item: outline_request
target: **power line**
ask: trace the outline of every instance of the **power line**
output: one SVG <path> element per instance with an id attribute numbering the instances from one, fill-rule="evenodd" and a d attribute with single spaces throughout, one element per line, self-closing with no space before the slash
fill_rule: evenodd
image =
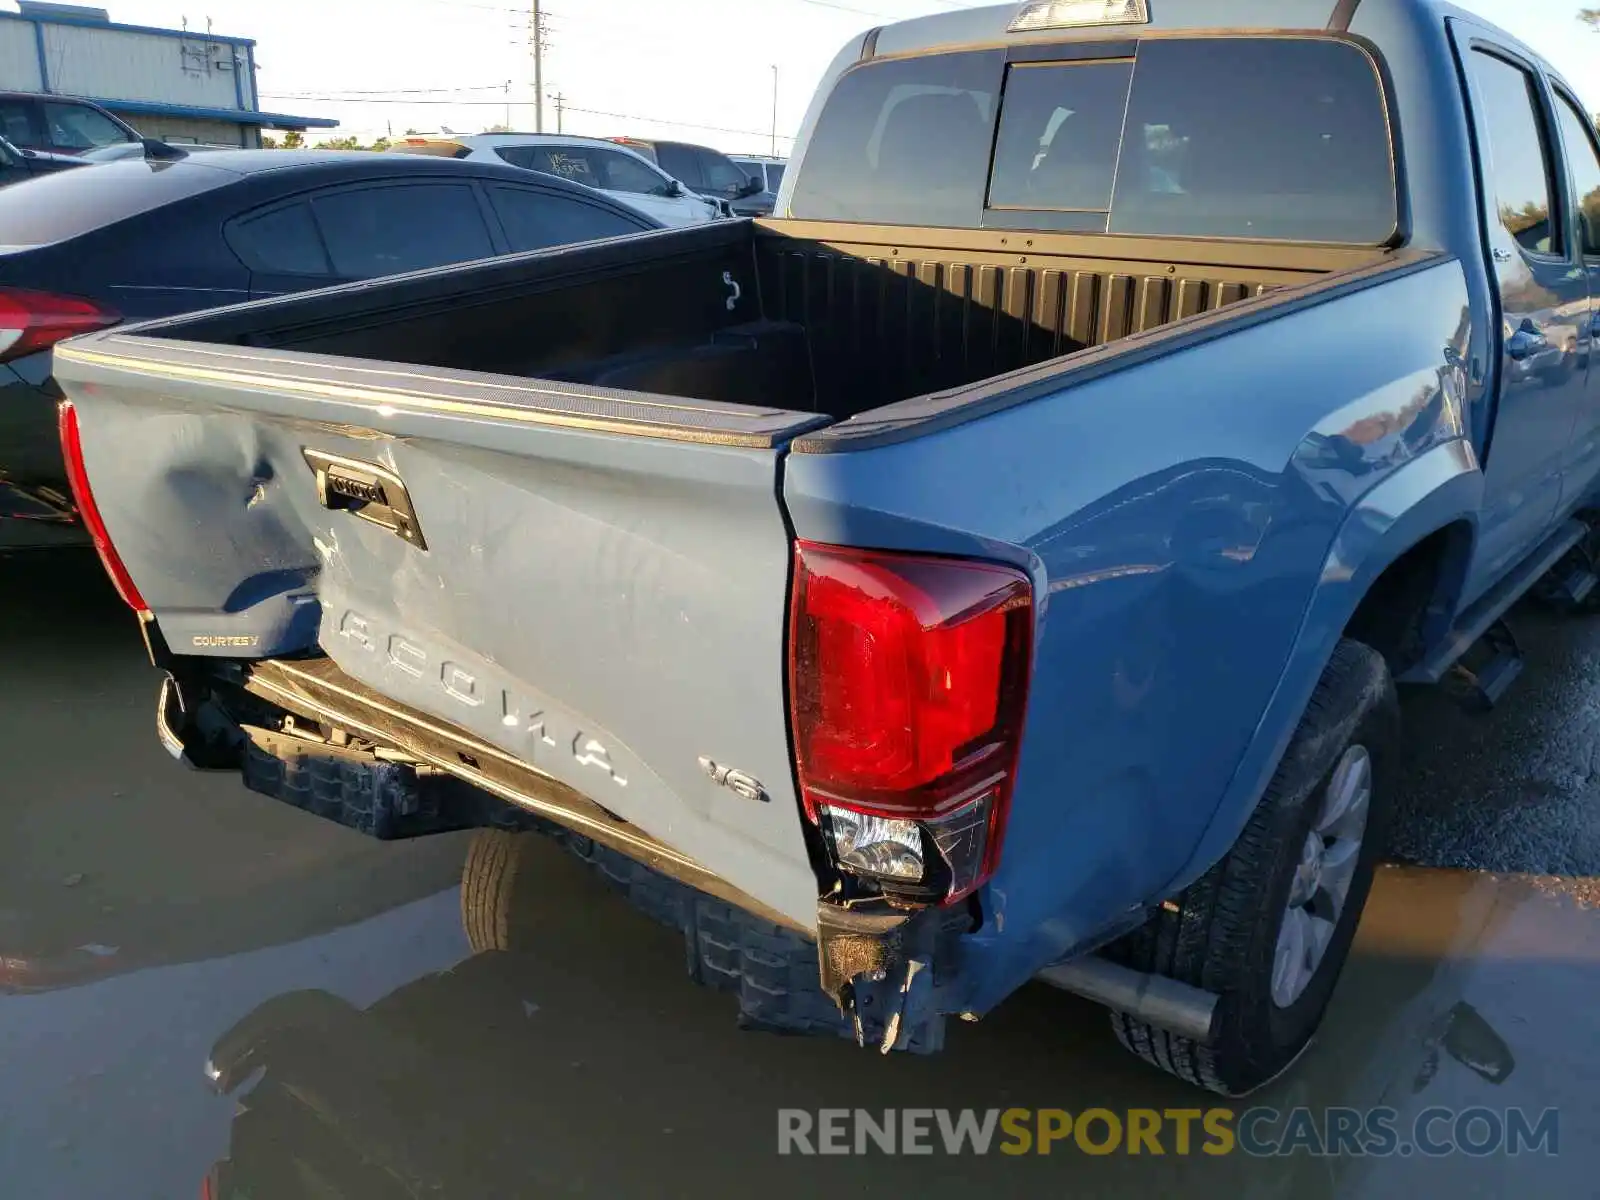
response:
<path id="1" fill-rule="evenodd" d="M 570 104 L 565 106 L 565 111 L 605 117 L 615 119 L 670 125 L 707 131 L 746 135 L 764 138 L 770 136 L 770 131 L 733 128 L 702 124 L 666 118 L 648 117 L 632 114 L 626 114 L 581 108 Z M 779 140 L 794 141 L 794 137 L 787 135 L 778 135 Z"/>
<path id="2" fill-rule="evenodd" d="M 264 92 L 262 96 L 269 99 L 296 99 L 323 103 L 411 105 L 440 105 L 456 107 L 486 106 L 493 107 L 511 106 L 527 107 L 533 105 L 533 100 L 421 99 L 400 98 L 396 99 L 365 99 L 359 96 L 339 95 L 305 95 L 289 97 L 284 95 Z M 744 135 L 765 138 L 770 136 L 770 130 L 757 130 L 726 127 L 673 119 L 590 109 L 564 103 L 563 112 L 599 116 L 614 119 L 675 126 L 706 131 Z M 793 141 L 795 137 L 779 134 L 779 140 Z"/>
<path id="3" fill-rule="evenodd" d="M 418 94 L 454 94 L 464 92 L 489 91 L 502 91 L 505 84 L 467 85 L 452 87 L 361 89 L 329 89 L 326 93 L 350 97 L 373 96 L 388 96 Z M 277 99 L 319 99 L 324 97 L 325 92 L 314 92 L 274 93 L 266 92 L 260 93 L 265 97 Z"/>
<path id="4" fill-rule="evenodd" d="M 799 0 L 799 2 L 817 7 L 866 16 L 898 21 L 914 19 L 915 14 L 885 12 L 880 10 L 863 8 L 830 0 Z M 953 10 L 966 10 L 979 6 L 970 4 L 961 3 L 957 0 L 925 0 L 925 2 L 937 3 Z"/>
<path id="5" fill-rule="evenodd" d="M 506 102 L 498 99 L 493 100 L 426 98 L 413 99 L 401 96 L 375 95 L 343 93 L 335 94 L 285 94 L 261 92 L 262 99 L 291 99 L 327 103 L 348 103 L 404 105 L 501 106 Z M 501 84 L 485 90 L 503 90 L 505 84 Z M 510 101 L 515 104 L 531 104 L 533 101 Z"/>
<path id="6" fill-rule="evenodd" d="M 880 11 L 864 9 L 834 2 L 830 0 L 800 0 L 800 2 L 818 7 L 865 16 L 887 18 L 892 15 Z"/>

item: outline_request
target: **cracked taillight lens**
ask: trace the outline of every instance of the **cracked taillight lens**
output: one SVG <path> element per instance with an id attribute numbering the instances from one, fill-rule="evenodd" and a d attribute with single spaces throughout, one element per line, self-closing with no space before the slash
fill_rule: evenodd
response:
<path id="1" fill-rule="evenodd" d="M 790 647 L 791 701 L 798 775 L 807 817 L 822 824 L 837 865 L 856 874 L 909 883 L 914 864 L 936 849 L 951 874 L 946 899 L 963 897 L 987 880 L 997 862 L 1016 767 L 1031 663 L 1032 588 L 1022 571 L 996 564 L 800 543 L 796 547 Z"/>

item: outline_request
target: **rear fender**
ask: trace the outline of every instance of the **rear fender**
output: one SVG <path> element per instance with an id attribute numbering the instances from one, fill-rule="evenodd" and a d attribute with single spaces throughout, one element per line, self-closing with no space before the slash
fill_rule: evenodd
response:
<path id="1" fill-rule="evenodd" d="M 1359 290 L 1145 360 L 948 428 L 835 453 L 812 452 L 803 438 L 785 461 L 783 494 L 796 536 L 822 542 L 993 559 L 1027 570 L 1035 583 L 1036 625 L 1027 722 L 999 869 L 981 897 L 983 925 L 962 940 L 963 1011 L 985 1012 L 1044 966 L 1085 952 L 1171 893 L 1166 886 L 1222 854 L 1271 769 L 1337 636 L 1371 579 L 1417 538 L 1475 508 L 1475 483 L 1428 515 L 1422 501 L 1460 472 L 1477 473 L 1463 442 L 1461 356 L 1466 298 L 1458 263 L 1444 263 L 1384 280 L 1382 297 Z"/>
<path id="2" fill-rule="evenodd" d="M 1401 468 L 1365 495 L 1350 512 L 1331 548 L 1284 671 L 1247 750 L 1193 857 L 1165 890 L 1172 895 L 1195 881 L 1233 846 L 1273 775 L 1316 685 L 1346 627 L 1375 581 L 1406 552 L 1438 531 L 1465 521 L 1476 532 L 1484 479 L 1470 442 L 1458 440 L 1439 445 Z"/>

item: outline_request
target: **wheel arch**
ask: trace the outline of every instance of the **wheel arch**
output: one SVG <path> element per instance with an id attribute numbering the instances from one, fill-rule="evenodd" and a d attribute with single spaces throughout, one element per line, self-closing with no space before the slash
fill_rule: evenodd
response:
<path id="1" fill-rule="evenodd" d="M 1449 629 L 1477 539 L 1484 480 L 1471 444 L 1458 439 L 1435 447 L 1389 475 L 1352 506 L 1330 548 L 1280 679 L 1231 780 L 1192 856 L 1163 892 L 1172 896 L 1196 880 L 1231 848 L 1273 776 L 1317 684 L 1342 637 L 1355 636 L 1356 624 L 1396 641 L 1397 653 L 1421 653 L 1416 644 L 1407 645 L 1407 626 L 1420 625 L 1416 640 L 1425 646 Z M 1397 609 L 1385 593 L 1403 588 L 1403 601 Z"/>

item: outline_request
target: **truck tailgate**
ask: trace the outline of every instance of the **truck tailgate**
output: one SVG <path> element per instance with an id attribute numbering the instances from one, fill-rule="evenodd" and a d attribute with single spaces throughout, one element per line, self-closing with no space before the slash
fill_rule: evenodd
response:
<path id="1" fill-rule="evenodd" d="M 788 440 L 825 419 L 809 414 L 563 389 L 558 385 L 280 351 L 225 348 L 120 334 L 82 340 L 57 352 L 56 374 L 77 412 L 87 473 L 114 546 L 174 654 L 259 659 L 325 653 L 349 676 L 409 706 L 452 722 L 569 786 L 805 926 L 814 925 L 816 893 L 794 791 L 785 702 L 784 645 L 791 542 L 778 498 L 779 457 Z M 713 779 L 724 766 L 760 784 L 735 791 Z"/>

